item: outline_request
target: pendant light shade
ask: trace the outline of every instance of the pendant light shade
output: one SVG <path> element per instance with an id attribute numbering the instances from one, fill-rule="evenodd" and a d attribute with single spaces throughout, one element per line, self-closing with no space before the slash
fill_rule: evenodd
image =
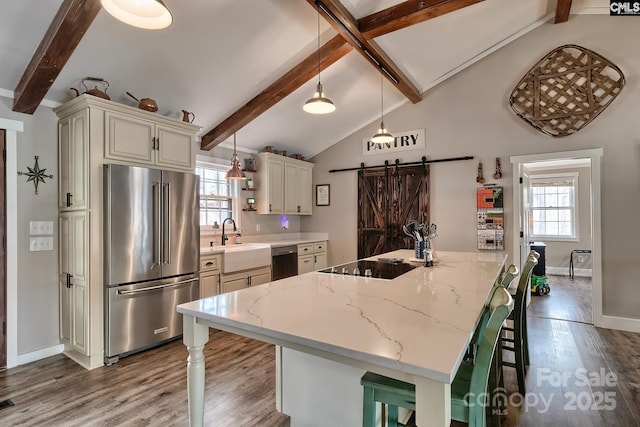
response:
<path id="1" fill-rule="evenodd" d="M 394 141 L 395 139 L 391 133 L 389 133 L 384 124 L 383 101 L 383 82 L 382 73 L 380 74 L 381 84 L 381 120 L 380 127 L 376 134 L 370 139 L 372 143 L 381 144 L 390 143 Z"/>
<path id="2" fill-rule="evenodd" d="M 314 96 L 305 102 L 303 109 L 306 112 L 313 114 L 325 114 L 333 112 L 336 108 L 332 101 L 324 96 L 322 85 L 321 83 L 318 83 L 316 92 Z"/>
<path id="3" fill-rule="evenodd" d="M 148 29 L 164 29 L 171 25 L 173 19 L 171 13 L 164 4 L 162 0 L 101 0 L 102 7 L 110 14 L 119 20 L 125 23 L 139 28 Z"/>
<path id="4" fill-rule="evenodd" d="M 313 114 L 325 114 L 333 112 L 336 108 L 333 102 L 329 98 L 325 97 L 320 79 L 321 64 L 320 55 L 320 15 L 319 4 L 316 0 L 317 12 L 317 33 L 318 35 L 317 40 L 318 46 L 317 50 L 318 58 L 318 82 L 316 92 L 313 97 L 306 101 L 303 107 L 303 111 Z"/>
<path id="5" fill-rule="evenodd" d="M 239 159 L 237 155 L 236 148 L 236 135 L 234 132 L 234 149 L 231 162 L 232 168 L 228 171 L 226 175 L 226 179 L 231 180 L 237 180 L 246 179 L 246 175 L 244 173 L 241 169 Z"/>

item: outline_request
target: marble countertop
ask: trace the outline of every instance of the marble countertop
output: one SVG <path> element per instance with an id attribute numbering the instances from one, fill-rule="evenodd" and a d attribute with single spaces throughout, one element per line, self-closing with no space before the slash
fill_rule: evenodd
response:
<path id="1" fill-rule="evenodd" d="M 306 346 L 323 351 L 446 383 L 451 383 L 473 333 L 485 302 L 504 265 L 506 254 L 501 252 L 481 253 L 446 252 L 438 251 L 434 267 L 418 267 L 393 280 L 387 280 L 312 272 L 233 292 L 179 305 L 178 312 L 262 336 Z M 413 256 L 413 250 L 400 250 L 378 256 L 382 257 L 407 259 Z"/>
<path id="2" fill-rule="evenodd" d="M 328 241 L 328 233 L 290 233 L 293 234 L 290 236 L 286 234 L 282 235 L 254 235 L 243 237 L 243 243 L 238 244 L 234 244 L 207 246 L 202 246 L 200 249 L 200 255 L 214 254 L 219 253 L 224 253 L 225 246 L 236 248 L 240 250 L 244 247 L 249 247 L 249 244 L 263 244 L 272 247 L 279 247 L 302 244 L 311 243 L 321 241 Z"/>

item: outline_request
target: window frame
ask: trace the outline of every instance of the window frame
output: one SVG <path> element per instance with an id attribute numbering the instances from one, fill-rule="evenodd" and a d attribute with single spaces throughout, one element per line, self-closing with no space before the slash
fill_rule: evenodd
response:
<path id="1" fill-rule="evenodd" d="M 529 209 L 530 213 L 529 230 L 529 235 L 532 240 L 553 241 L 576 242 L 580 240 L 579 235 L 578 190 L 579 172 L 557 172 L 559 173 L 537 174 L 529 176 Z M 570 236 L 561 235 L 537 234 L 534 231 L 534 214 L 535 210 L 544 211 L 556 209 L 558 210 L 564 208 L 560 206 L 534 207 L 534 187 L 560 187 L 572 187 L 573 199 L 570 207 L 572 232 Z M 542 185 L 546 183 L 550 185 Z M 561 184 L 566 183 L 566 185 Z"/>
<path id="2" fill-rule="evenodd" d="M 238 180 L 228 180 L 230 196 L 220 196 L 218 197 L 231 199 L 231 204 L 232 218 L 235 222 L 238 229 L 240 229 L 241 221 L 239 197 L 240 193 L 240 186 Z M 228 161 L 221 159 L 207 157 L 206 160 L 198 156 L 196 160 L 196 169 L 214 169 L 218 171 L 225 171 L 229 169 Z M 221 233 L 222 226 L 222 222 L 219 223 L 220 229 L 214 229 L 212 224 L 200 224 L 201 235 L 216 235 Z M 203 187 L 203 178 L 198 175 L 199 177 L 200 186 Z M 203 188 L 200 188 L 199 193 L 199 198 L 206 195 L 202 194 Z M 200 216 L 201 210 L 199 206 L 199 218 Z"/>

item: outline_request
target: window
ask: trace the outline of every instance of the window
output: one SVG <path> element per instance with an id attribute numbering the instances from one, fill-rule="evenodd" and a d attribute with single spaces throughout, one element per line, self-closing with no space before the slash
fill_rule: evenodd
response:
<path id="1" fill-rule="evenodd" d="M 576 214 L 576 200 L 577 172 L 551 175 L 538 175 L 530 177 L 531 211 L 532 215 L 531 228 L 531 234 L 533 238 L 558 239 L 577 239 Z"/>
<path id="2" fill-rule="evenodd" d="M 235 203 L 237 191 L 236 184 L 226 180 L 226 174 L 229 167 L 200 162 L 197 162 L 196 170 L 196 174 L 200 176 L 200 226 L 212 227 L 216 223 L 221 226 L 225 219 L 230 217 L 237 221 Z"/>

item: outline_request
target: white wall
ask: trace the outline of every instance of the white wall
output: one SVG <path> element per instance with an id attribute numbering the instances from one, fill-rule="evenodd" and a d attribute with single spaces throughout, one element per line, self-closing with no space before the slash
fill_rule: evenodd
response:
<path id="1" fill-rule="evenodd" d="M 54 178 L 39 184 L 39 194 L 35 196 L 33 183 L 26 181 L 26 176 L 19 176 L 17 180 L 17 268 L 17 352 L 18 356 L 59 345 L 58 310 L 58 233 L 57 189 L 58 183 L 57 119 L 54 113 L 48 107 L 40 107 L 34 115 L 11 112 L 12 100 L 0 97 L 0 117 L 23 122 L 25 131 L 17 133 L 17 170 L 26 172 L 28 167 L 34 167 L 34 156 L 39 156 L 39 166 L 46 169 L 46 174 L 53 174 Z M 52 221 L 54 225 L 54 251 L 29 252 L 29 221 Z"/>
<path id="2" fill-rule="evenodd" d="M 640 266 L 637 255 L 637 243 L 640 239 L 640 228 L 636 224 L 640 203 L 640 129 L 637 125 L 638 101 L 640 97 L 640 56 L 637 49 L 640 27 L 637 20 L 597 15 L 579 15 L 562 24 L 546 23 L 424 94 L 424 100 L 416 105 L 406 104 L 385 116 L 385 123 L 392 133 L 426 127 L 427 145 L 426 151 L 378 157 L 361 156 L 361 139 L 376 133 L 377 123 L 372 123 L 314 158 L 314 184 L 331 183 L 331 206 L 315 210 L 312 218 L 302 218 L 302 231 L 329 231 L 329 264 L 355 259 L 357 252 L 356 196 L 357 192 L 356 172 L 328 173 L 329 169 L 358 166 L 362 161 L 371 166 L 387 160 L 416 161 L 424 154 L 433 159 L 469 155 L 476 156 L 473 161 L 434 164 L 431 169 L 431 220 L 438 225 L 439 234 L 435 249 L 476 250 L 475 199 L 477 162 L 481 160 L 485 165 L 485 178 L 491 177 L 495 156 L 502 159 L 503 179 L 487 179 L 505 187 L 506 251 L 511 254 L 514 238 L 510 232 L 514 218 L 512 207 L 513 189 L 509 156 L 585 149 L 602 147 L 604 151 L 602 173 L 603 285 L 603 315 L 640 319 Z M 554 139 L 539 132 L 515 115 L 508 104 L 509 95 L 518 81 L 538 60 L 554 48 L 567 43 L 575 43 L 595 51 L 618 65 L 625 74 L 627 84 L 617 99 L 589 125 L 572 136 Z"/>

